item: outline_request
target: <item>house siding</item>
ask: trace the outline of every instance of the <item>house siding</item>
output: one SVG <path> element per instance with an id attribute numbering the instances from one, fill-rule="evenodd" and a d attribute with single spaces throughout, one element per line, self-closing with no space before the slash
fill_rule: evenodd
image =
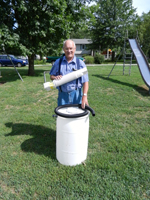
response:
<path id="1" fill-rule="evenodd" d="M 92 50 L 91 52 L 91 50 L 86 50 L 86 45 L 90 44 L 91 42 L 91 40 L 89 39 L 70 39 L 73 40 L 75 42 L 76 46 L 76 50 L 75 55 L 78 56 L 83 56 L 81 55 L 86 54 L 91 55 Z"/>

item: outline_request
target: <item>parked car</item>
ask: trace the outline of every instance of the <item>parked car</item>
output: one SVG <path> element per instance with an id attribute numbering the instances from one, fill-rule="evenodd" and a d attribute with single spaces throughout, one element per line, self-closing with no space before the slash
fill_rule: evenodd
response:
<path id="1" fill-rule="evenodd" d="M 28 65 L 28 57 L 26 56 L 22 56 L 18 55 L 20 56 L 14 56 L 18 59 L 25 60 Z"/>
<path id="2" fill-rule="evenodd" d="M 0 55 L 0 67 L 3 66 L 13 66 L 14 63 L 14 65 L 18 67 L 25 66 L 27 65 L 27 61 L 26 60 L 18 59 L 14 56 L 12 55 Z M 13 64 L 12 63 L 13 61 Z"/>

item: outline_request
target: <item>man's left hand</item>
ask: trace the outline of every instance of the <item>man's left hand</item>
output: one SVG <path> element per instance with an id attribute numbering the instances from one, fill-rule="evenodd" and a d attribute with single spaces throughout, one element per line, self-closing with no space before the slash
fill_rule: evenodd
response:
<path id="1" fill-rule="evenodd" d="M 81 106 L 84 110 L 85 109 L 85 105 L 90 105 L 88 103 L 87 96 L 82 96 L 82 102 Z"/>

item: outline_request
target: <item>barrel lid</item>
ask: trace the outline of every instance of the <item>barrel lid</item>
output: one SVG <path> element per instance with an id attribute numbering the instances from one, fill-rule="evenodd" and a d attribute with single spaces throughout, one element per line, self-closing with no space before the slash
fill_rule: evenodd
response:
<path id="1" fill-rule="evenodd" d="M 67 118 L 73 118 L 82 117 L 88 114 L 89 113 L 86 109 L 82 109 L 80 104 L 69 104 L 67 105 L 59 106 L 56 108 L 55 109 L 55 113 L 59 116 Z"/>
<path id="2" fill-rule="evenodd" d="M 59 112 L 62 113 L 70 115 L 75 114 L 79 114 L 84 112 L 84 111 L 77 107 L 65 107 L 67 108 L 63 108 L 59 109 Z"/>

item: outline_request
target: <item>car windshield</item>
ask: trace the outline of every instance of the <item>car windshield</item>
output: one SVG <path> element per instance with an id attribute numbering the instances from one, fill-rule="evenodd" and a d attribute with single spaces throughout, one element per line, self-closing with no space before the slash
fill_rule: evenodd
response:
<path id="1" fill-rule="evenodd" d="M 14 59 L 18 59 L 13 55 L 9 55 L 9 57 L 10 57 Z"/>
<path id="2" fill-rule="evenodd" d="M 16 59 L 18 58 L 14 56 L 13 56 L 12 57 Z"/>

